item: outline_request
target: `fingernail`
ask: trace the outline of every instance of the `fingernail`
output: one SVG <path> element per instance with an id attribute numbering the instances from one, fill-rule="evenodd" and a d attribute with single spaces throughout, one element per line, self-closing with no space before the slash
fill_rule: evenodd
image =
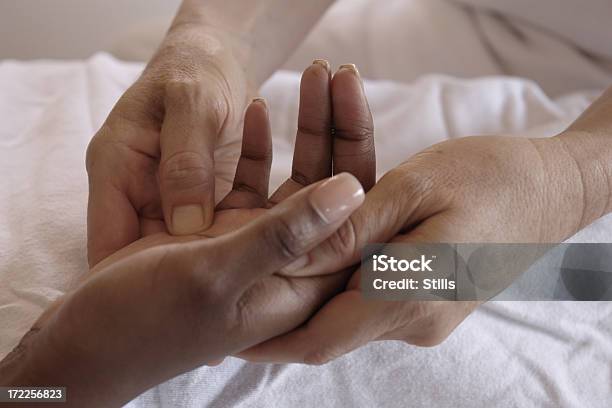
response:
<path id="1" fill-rule="evenodd" d="M 338 71 L 344 70 L 348 70 L 352 72 L 358 76 L 360 76 L 359 72 L 355 64 L 343 64 L 339 67 Z"/>
<path id="2" fill-rule="evenodd" d="M 363 81 L 357 68 L 355 64 L 343 64 L 339 67 L 338 72 L 339 72 L 343 70 L 347 70 L 353 72 L 351 73 L 355 74 L 359 81 L 359 83 L 361 87 L 362 94 L 365 95 L 365 90 L 364 86 Z"/>
<path id="3" fill-rule="evenodd" d="M 332 72 L 331 71 L 331 67 L 330 64 L 327 60 L 323 59 L 315 59 L 312 64 L 317 64 L 323 66 L 328 73 Z"/>
<path id="4" fill-rule="evenodd" d="M 254 97 L 251 102 L 252 103 L 261 103 L 265 106 L 267 107 L 267 103 L 265 99 L 266 98 L 260 97 Z"/>
<path id="5" fill-rule="evenodd" d="M 199 232 L 204 226 L 205 222 L 205 218 L 202 206 L 200 205 L 194 204 L 192 205 L 174 206 L 172 217 L 172 233 L 178 235 L 185 235 Z"/>
<path id="6" fill-rule="evenodd" d="M 311 193 L 309 198 L 311 204 L 325 222 L 329 224 L 339 221 L 345 218 L 357 208 L 361 205 L 365 197 L 363 188 L 357 179 L 352 175 L 348 173 L 342 173 L 331 178 L 320 185 Z"/>

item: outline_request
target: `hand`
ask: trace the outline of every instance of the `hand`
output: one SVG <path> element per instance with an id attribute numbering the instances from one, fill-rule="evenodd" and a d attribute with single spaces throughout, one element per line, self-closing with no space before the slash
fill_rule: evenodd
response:
<path id="1" fill-rule="evenodd" d="M 176 237 L 162 232 L 142 239 L 102 261 L 92 272 L 117 262 L 126 256 L 136 254 L 148 247 L 221 237 L 238 229 L 261 216 L 299 190 L 334 174 L 349 172 L 355 175 L 365 189 L 371 188 L 375 179 L 375 156 L 371 116 L 358 73 L 353 66 L 342 66 L 332 79 L 329 67 L 326 61 L 315 61 L 303 74 L 301 85 L 300 106 L 292 173 L 292 177 L 280 186 L 278 190 L 268 198 L 268 179 L 272 159 L 270 131 L 265 103 L 255 100 L 246 111 L 242 150 L 231 192 L 218 204 L 212 226 L 196 236 Z M 351 270 L 341 270 L 336 273 L 319 276 L 291 278 L 275 276 L 260 283 L 245 296 L 244 306 L 251 312 L 251 334 L 256 338 L 258 331 L 282 333 L 294 328 L 309 317 L 323 303 L 344 287 Z M 346 236 L 334 233 L 329 243 L 336 247 L 351 245 Z M 306 255 L 283 269 L 287 271 L 295 269 L 308 262 L 310 255 Z"/>
<path id="2" fill-rule="evenodd" d="M 258 87 L 285 62 L 333 0 L 321 0 L 295 3 L 272 0 L 245 2 L 241 0 L 183 0 L 166 38 L 138 81 L 121 98 L 88 148 L 87 161 L 90 190 L 88 212 L 88 259 L 91 266 L 118 250 L 140 238 L 158 232 L 169 232 L 175 236 L 201 232 L 211 224 L 215 202 L 215 182 L 230 187 L 232 174 L 215 174 L 213 169 L 234 167 L 239 154 L 241 119 L 248 101 Z M 214 166 L 214 161 L 227 162 L 229 166 Z"/>
<path id="3" fill-rule="evenodd" d="M 96 400 L 102 405 L 126 401 L 137 393 L 172 376 L 204 363 L 210 363 L 297 326 L 346 281 L 347 273 L 313 278 L 285 278 L 273 272 L 302 264 L 309 250 L 332 234 L 363 200 L 363 191 L 354 177 L 342 174 L 322 184 L 318 181 L 332 173 L 332 155 L 336 169 L 353 166 L 366 183 L 374 183 L 374 156 L 370 116 L 358 76 L 351 67 L 339 71 L 331 82 L 328 64 L 318 62 L 306 70 L 303 77 L 293 176 L 268 201 L 267 188 L 271 154 L 271 144 L 265 104 L 256 100 L 246 111 L 242 153 L 234 181 L 234 188 L 219 205 L 214 225 L 200 236 L 176 237 L 161 233 L 143 238 L 99 263 L 79 288 L 54 303 L 39 319 L 17 349 L 0 364 L 0 377 L 3 383 L 32 384 L 51 381 L 72 384 L 70 401 L 76 404 Z M 337 140 L 331 135 L 332 105 L 336 105 L 334 123 L 366 124 L 366 132 L 353 133 L 348 127 Z"/>
<path id="4" fill-rule="evenodd" d="M 87 154 L 87 165 L 90 189 L 88 212 L 88 255 L 90 266 L 138 239 L 153 233 L 165 231 L 180 235 L 202 231 L 212 223 L 215 194 L 214 152 L 220 160 L 234 160 L 238 156 L 242 113 L 256 86 L 244 70 L 240 57 L 246 45 L 217 29 L 186 24 L 179 24 L 171 29 L 159 50 L 137 81 L 120 99 L 101 128 L 90 143 Z M 231 178 L 229 174 L 219 180 L 231 184 Z"/>
<path id="5" fill-rule="evenodd" d="M 25 361 L 19 361 L 27 373 L 19 379 L 44 384 L 61 384 L 70 388 L 70 400 L 73 405 L 102 406 L 126 402 L 153 385 L 205 363 L 238 351 L 290 328 L 282 317 L 272 325 L 260 325 L 256 318 L 259 311 L 251 306 L 252 298 L 262 285 L 273 285 L 282 278 L 273 274 L 295 261 L 332 234 L 363 200 L 363 189 L 352 175 L 343 174 L 304 189 L 252 222 L 234 232 L 215 239 L 186 240 L 180 243 L 152 244 L 146 238 L 133 244 L 139 249 L 128 248 L 111 263 L 100 267 L 80 286 L 51 308 L 34 326 L 36 334 L 31 336 Z"/>
<path id="6" fill-rule="evenodd" d="M 612 99 L 610 90 L 566 131 L 553 138 L 533 139 L 510 137 L 472 137 L 447 141 L 425 150 L 385 175 L 367 195 L 364 205 L 350 217 L 346 233 L 354 230 L 354 248 L 336 248 L 326 242 L 311 252 L 311 263 L 290 274 L 296 276 L 326 273 L 359 260 L 359 251 L 365 244 L 373 242 L 444 242 L 459 243 L 494 242 L 499 243 L 560 242 L 601 216 L 610 212 L 611 168 L 612 149 L 608 140 L 611 127 L 608 113 Z M 478 302 L 400 302 L 364 301 L 360 289 L 360 271 L 351 277 L 345 291 L 334 297 L 305 324 L 291 333 L 280 336 L 240 354 L 243 358 L 256 361 L 325 363 L 371 341 L 380 340 L 400 340 L 417 346 L 433 346 L 443 341 L 477 306 Z"/>

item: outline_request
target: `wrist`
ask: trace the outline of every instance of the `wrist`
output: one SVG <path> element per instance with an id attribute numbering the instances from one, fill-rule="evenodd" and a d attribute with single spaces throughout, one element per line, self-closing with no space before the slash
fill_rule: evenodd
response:
<path id="1" fill-rule="evenodd" d="M 609 88 L 564 131 L 550 140 L 557 143 L 571 160 L 571 164 L 580 179 L 582 204 L 582 228 L 596 219 L 612 211 L 612 121 L 610 117 L 612 110 L 612 87 Z"/>
<path id="2" fill-rule="evenodd" d="M 581 228 L 612 211 L 610 194 L 612 186 L 612 141 L 609 136 L 588 131 L 569 129 L 552 138 L 562 149 L 571 162 L 577 182 L 580 188 L 580 196 L 582 200 L 582 217 Z"/>
<path id="3" fill-rule="evenodd" d="M 333 2 L 333 0 L 310 0 L 306 2 L 290 2 L 283 0 L 259 0 L 255 1 L 233 0 L 183 0 L 180 8 L 171 27 L 170 32 L 183 28 L 211 30 L 222 34 L 236 49 L 236 56 L 256 86 L 259 86 L 282 65 L 295 50 L 315 24 Z"/>
<path id="4" fill-rule="evenodd" d="M 199 56 L 216 59 L 220 57 L 233 60 L 243 72 L 249 84 L 255 88 L 261 86 L 267 77 L 266 72 L 273 71 L 278 67 L 272 67 L 264 60 L 260 58 L 253 58 L 254 50 L 252 31 L 246 15 L 243 19 L 236 18 L 236 13 L 225 8 L 232 9 L 231 4 L 225 7 L 219 5 L 217 1 L 206 2 L 199 0 L 192 1 L 185 0 L 170 27 L 160 47 L 160 52 L 170 49 L 183 49 L 191 56 Z"/>
<path id="5" fill-rule="evenodd" d="M 557 241 L 564 240 L 585 227 L 597 219 L 610 212 L 610 196 L 612 176 L 612 152 L 600 137 L 589 132 L 572 130 L 567 130 L 556 136 L 546 139 L 535 139 L 533 144 L 540 144 L 541 148 L 540 153 L 546 169 L 546 178 L 542 187 L 548 197 L 547 201 L 548 214 L 556 220 L 549 220 L 556 225 L 551 241 Z"/>

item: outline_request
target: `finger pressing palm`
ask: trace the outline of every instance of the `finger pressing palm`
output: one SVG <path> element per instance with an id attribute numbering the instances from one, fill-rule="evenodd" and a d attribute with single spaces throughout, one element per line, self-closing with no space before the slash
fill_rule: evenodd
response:
<path id="1" fill-rule="evenodd" d="M 239 159 L 231 191 L 217 206 L 212 227 L 197 235 L 179 237 L 160 232 L 141 239 L 103 261 L 96 270 L 127 255 L 152 246 L 218 237 L 236 230 L 306 186 L 319 182 L 335 174 L 350 172 L 356 176 L 366 191 L 373 186 L 375 179 L 375 158 L 372 119 L 358 74 L 353 66 L 343 66 L 332 78 L 328 65 L 322 62 L 315 62 L 302 74 L 299 116 L 291 176 L 269 197 L 268 190 L 272 153 L 271 135 L 266 104 L 261 100 L 254 100 L 246 109 L 241 154 Z M 348 270 L 323 276 L 289 277 L 276 274 L 263 279 L 244 296 L 244 306 L 251 317 L 251 328 L 254 336 L 261 337 L 265 333 L 282 333 L 294 328 L 308 318 L 324 302 L 343 288 L 352 271 Z M 342 244 L 342 227 L 333 239 Z M 227 257 L 239 257 L 240 253 L 228 253 Z"/>

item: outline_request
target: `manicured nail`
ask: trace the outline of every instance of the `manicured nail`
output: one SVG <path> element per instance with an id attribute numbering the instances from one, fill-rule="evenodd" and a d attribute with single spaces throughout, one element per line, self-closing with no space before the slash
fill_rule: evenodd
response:
<path id="1" fill-rule="evenodd" d="M 183 235 L 192 234 L 201 231 L 205 223 L 205 218 L 202 206 L 197 204 L 192 205 L 174 206 L 172 217 L 172 233 L 178 235 Z"/>
<path id="2" fill-rule="evenodd" d="M 323 59 L 315 59 L 312 64 L 317 64 L 323 66 L 328 73 L 332 72 L 331 71 L 331 67 L 330 64 L 327 60 Z"/>
<path id="3" fill-rule="evenodd" d="M 339 221 L 345 218 L 357 208 L 361 205 L 365 197 L 363 188 L 357 179 L 352 175 L 348 173 L 342 173 L 329 179 L 316 188 L 310 195 L 309 199 L 311 204 L 325 222 L 329 224 Z"/>
<path id="4" fill-rule="evenodd" d="M 338 71 L 344 70 L 348 70 L 352 72 L 358 76 L 360 76 L 359 72 L 355 64 L 343 64 L 339 67 Z"/>

